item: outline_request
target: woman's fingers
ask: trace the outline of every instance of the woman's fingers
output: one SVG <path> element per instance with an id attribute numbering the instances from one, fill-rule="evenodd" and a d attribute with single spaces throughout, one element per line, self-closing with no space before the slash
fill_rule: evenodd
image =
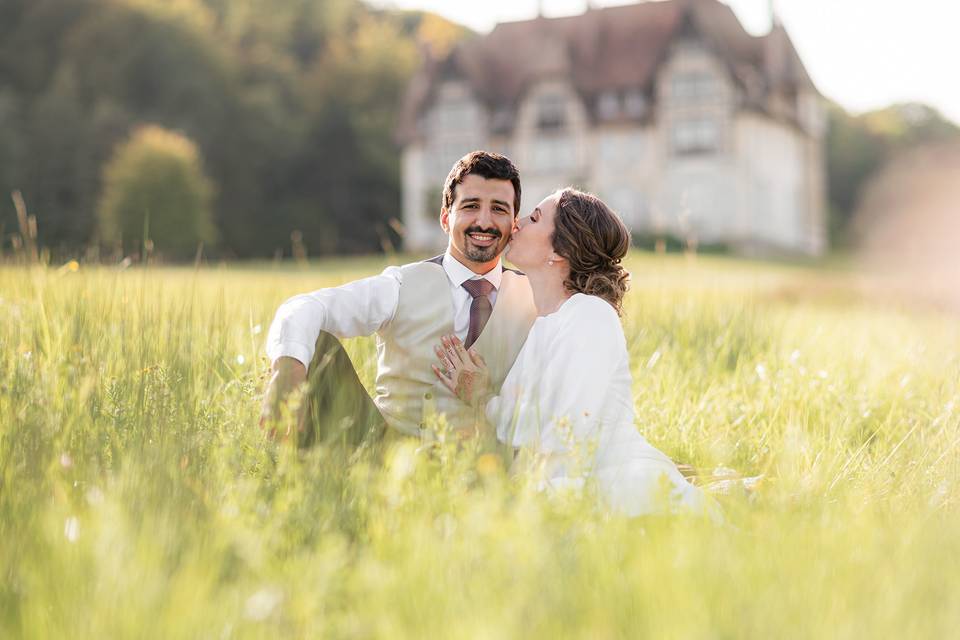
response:
<path id="1" fill-rule="evenodd" d="M 446 375 L 435 365 L 431 365 L 432 369 L 436 375 L 440 380 L 450 391 L 455 392 L 455 386 L 454 386 L 451 378 Z"/>
<path id="2" fill-rule="evenodd" d="M 445 348 L 441 346 L 434 345 L 434 351 L 440 362 L 444 367 L 449 367 L 449 364 Z"/>
<path id="3" fill-rule="evenodd" d="M 459 338 L 454 335 L 452 339 L 453 348 L 458 357 L 465 363 L 472 362 L 472 360 Z"/>
<path id="4" fill-rule="evenodd" d="M 442 341 L 447 358 L 453 366 L 458 367 L 462 365 L 466 361 L 459 351 L 456 349 L 456 342 L 459 340 L 454 336 L 442 336 Z"/>
<path id="5" fill-rule="evenodd" d="M 473 347 L 466 351 L 469 355 L 472 361 L 477 367 L 484 368 L 486 367 L 486 363 L 482 357 Z"/>

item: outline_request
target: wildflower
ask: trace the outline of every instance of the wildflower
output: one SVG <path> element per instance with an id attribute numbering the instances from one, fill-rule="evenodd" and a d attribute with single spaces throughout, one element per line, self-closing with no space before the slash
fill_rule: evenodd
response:
<path id="1" fill-rule="evenodd" d="M 486 453 L 478 457 L 476 465 L 477 471 L 481 476 L 488 477 L 497 473 L 502 468 L 501 459 L 497 455 L 490 453 Z"/>
<path id="2" fill-rule="evenodd" d="M 247 619 L 258 621 L 264 620 L 271 615 L 276 608 L 283 600 L 283 594 L 277 587 L 265 587 L 257 591 L 246 600 L 244 610 L 244 614 Z"/>
<path id="3" fill-rule="evenodd" d="M 74 273 L 78 271 L 80 266 L 76 260 L 71 260 L 61 266 L 57 271 L 58 274 Z"/>
<path id="4" fill-rule="evenodd" d="M 64 534 L 68 541 L 72 543 L 76 542 L 79 536 L 80 529 L 78 518 L 71 516 L 65 521 Z"/>

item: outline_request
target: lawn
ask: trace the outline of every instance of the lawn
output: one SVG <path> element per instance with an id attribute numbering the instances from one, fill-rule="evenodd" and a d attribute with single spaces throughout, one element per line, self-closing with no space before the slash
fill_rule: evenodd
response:
<path id="1" fill-rule="evenodd" d="M 470 448 L 447 444 L 427 453 L 404 441 L 379 457 L 327 448 L 302 452 L 264 440 L 256 424 L 267 367 L 262 346 L 275 308 L 290 295 L 376 273 L 387 259 L 329 261 L 302 268 L 272 265 L 144 269 L 0 267 L 0 637 L 9 638 L 531 638 L 952 637 L 960 623 L 960 327 L 956 316 L 863 292 L 847 268 L 637 254 L 628 261 L 635 278 L 623 318 L 633 363 L 637 426 L 655 446 L 704 474 L 763 476 L 754 490 L 715 495 L 728 520 L 722 527 L 691 518 L 622 519 L 599 512 L 575 496 L 547 500 Z M 366 384 L 372 382 L 375 352 L 371 338 L 347 344 Z"/>

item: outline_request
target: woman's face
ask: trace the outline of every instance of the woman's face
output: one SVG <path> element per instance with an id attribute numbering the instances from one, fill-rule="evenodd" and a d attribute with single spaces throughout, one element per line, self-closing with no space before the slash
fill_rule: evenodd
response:
<path id="1" fill-rule="evenodd" d="M 530 215 L 517 220 L 514 230 L 507 248 L 506 256 L 512 263 L 521 269 L 529 270 L 547 266 L 548 261 L 555 256 L 552 241 L 555 227 L 554 223 L 559 195 L 555 193 L 542 200 Z"/>

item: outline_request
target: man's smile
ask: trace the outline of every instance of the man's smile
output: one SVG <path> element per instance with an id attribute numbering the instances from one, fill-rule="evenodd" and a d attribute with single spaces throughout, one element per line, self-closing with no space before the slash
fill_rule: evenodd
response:
<path id="1" fill-rule="evenodd" d="M 472 231 L 465 234 L 473 244 L 482 247 L 486 247 L 493 246 L 500 237 L 500 234 L 476 231 Z"/>

